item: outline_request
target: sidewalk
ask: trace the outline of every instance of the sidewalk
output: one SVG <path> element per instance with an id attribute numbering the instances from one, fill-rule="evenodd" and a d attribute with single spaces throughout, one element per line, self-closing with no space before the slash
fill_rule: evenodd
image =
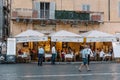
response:
<path id="1" fill-rule="evenodd" d="M 118 64 L 110 62 L 94 62 L 92 61 L 90 65 L 91 66 L 89 66 L 92 71 L 88 72 L 84 66 L 81 73 L 80 71 L 79 73 L 78 69 L 80 65 L 81 62 L 56 62 L 56 65 L 51 65 L 51 63 L 49 62 L 45 62 L 44 61 L 43 66 L 37 66 L 37 62 L 33 62 L 26 64 L 27 63 L 18 64 L 20 63 L 16 64 L 4 64 L 2 65 L 1 63 L 0 67 L 1 71 L 0 72 L 1 76 L 0 74 L 0 80 L 120 80 L 120 64 Z M 64 65 L 59 65 L 62 64 Z"/>
<path id="2" fill-rule="evenodd" d="M 91 61 L 90 64 L 107 64 L 114 63 L 118 63 L 114 61 Z M 56 62 L 56 64 L 81 64 L 83 62 Z M 51 64 L 51 62 L 43 62 L 43 64 Z M 29 62 L 32 63 L 36 63 L 37 65 L 37 62 Z"/>

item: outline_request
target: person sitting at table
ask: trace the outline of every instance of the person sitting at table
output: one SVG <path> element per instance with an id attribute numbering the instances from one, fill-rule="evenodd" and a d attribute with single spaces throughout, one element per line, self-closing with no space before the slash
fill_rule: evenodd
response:
<path id="1" fill-rule="evenodd" d="M 68 54 L 71 54 L 72 52 L 72 51 L 71 47 L 68 47 Z"/>
<path id="2" fill-rule="evenodd" d="M 109 51 L 109 55 L 111 55 L 110 61 L 111 60 L 112 62 L 112 57 L 113 51 L 111 48 Z"/>
<path id="3" fill-rule="evenodd" d="M 18 55 L 22 55 L 23 53 L 22 49 L 19 49 L 18 51 Z"/>
<path id="4" fill-rule="evenodd" d="M 105 54 L 103 49 L 101 49 L 100 54 L 100 60 L 103 61 L 104 60 L 104 56 Z"/>
<path id="5" fill-rule="evenodd" d="M 63 63 L 65 60 L 65 53 L 62 49 L 61 52 L 61 57 Z"/>

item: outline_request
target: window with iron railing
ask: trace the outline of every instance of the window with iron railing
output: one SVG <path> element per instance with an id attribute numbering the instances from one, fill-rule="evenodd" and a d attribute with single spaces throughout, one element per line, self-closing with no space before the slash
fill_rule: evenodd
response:
<path id="1" fill-rule="evenodd" d="M 46 3 L 42 2 L 40 4 L 40 18 L 50 19 L 49 18 L 49 13 L 50 7 L 50 3 Z"/>
<path id="2" fill-rule="evenodd" d="M 34 2 L 34 11 L 35 9 L 38 13 L 37 17 L 38 15 L 38 18 L 43 19 L 54 19 L 55 17 L 55 3 L 53 2 Z"/>

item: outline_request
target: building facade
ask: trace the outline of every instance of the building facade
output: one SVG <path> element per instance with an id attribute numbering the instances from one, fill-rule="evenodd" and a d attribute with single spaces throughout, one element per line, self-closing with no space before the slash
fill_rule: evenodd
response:
<path id="1" fill-rule="evenodd" d="M 9 32 L 11 35 L 13 37 L 20 33 L 29 29 L 37 30 L 38 31 L 47 35 L 48 35 L 51 33 L 56 32 L 60 30 L 65 30 L 79 34 L 85 32 L 92 30 L 97 30 L 113 34 L 118 33 L 120 33 L 120 26 L 119 28 L 120 22 L 120 0 L 12 0 L 11 5 L 11 15 L 10 28 L 10 32 Z M 81 47 L 79 46 L 84 44 L 78 43 L 80 44 L 76 43 L 75 42 L 73 47 L 73 43 L 64 43 L 58 42 L 60 43 L 56 43 L 57 49 L 63 50 L 62 49 L 62 48 L 66 48 L 65 49 L 70 46 L 72 46 L 72 49 L 75 51 L 79 52 L 79 51 Z M 38 50 L 38 46 L 42 44 L 45 45 L 46 49 L 46 51 L 50 51 L 50 46 L 51 44 L 49 39 L 48 41 L 44 43 L 39 42 L 37 43 L 33 43 L 31 42 L 27 45 L 29 45 L 29 47 L 26 51 L 26 47 L 25 46 L 23 50 L 23 51 L 28 52 L 29 51 L 29 48 Z M 111 49 L 111 44 L 107 43 L 101 43 L 103 44 L 96 43 L 96 45 L 92 42 L 91 46 L 93 46 L 93 50 L 98 44 L 100 45 L 96 47 L 99 48 L 105 48 L 105 50 L 107 53 L 110 47 Z M 17 48 L 24 47 L 23 46 L 24 45 L 19 45 L 19 47 L 17 45 Z M 62 46 L 65 44 L 66 47 Z M 101 46 L 103 47 L 98 47 Z"/>
<path id="2" fill-rule="evenodd" d="M 30 29 L 38 30 L 43 33 L 48 34 L 52 32 L 55 32 L 59 30 L 64 30 L 62 29 L 69 31 L 79 34 L 80 33 L 92 30 L 99 30 L 104 32 L 113 33 L 111 34 L 119 33 L 120 31 L 119 24 L 120 26 L 120 0 L 114 0 L 116 1 L 110 0 L 24 0 L 12 0 L 11 7 L 12 5 L 11 12 L 11 26 L 10 33 L 14 36 L 25 30 Z"/>
<path id="3" fill-rule="evenodd" d="M 0 41 L 2 41 L 6 40 L 7 37 L 9 37 L 10 33 L 9 34 L 10 28 L 10 0 L 0 0 Z"/>
<path id="4" fill-rule="evenodd" d="M 2 40 L 3 30 L 2 32 L 3 24 L 3 0 L 0 0 L 0 37 Z"/>

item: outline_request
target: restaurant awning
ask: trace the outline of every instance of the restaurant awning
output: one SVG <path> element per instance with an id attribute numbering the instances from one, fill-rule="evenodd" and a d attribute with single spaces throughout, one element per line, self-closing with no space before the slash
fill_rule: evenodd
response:
<path id="1" fill-rule="evenodd" d="M 86 42 L 112 42 L 116 41 L 116 39 L 114 35 L 107 33 L 95 30 L 91 30 L 93 31 L 89 31 L 85 33 L 80 34 L 80 37 L 86 38 Z"/>
<path id="2" fill-rule="evenodd" d="M 51 41 L 54 42 L 83 42 L 83 41 L 82 37 L 81 39 L 79 35 L 68 31 L 62 30 L 60 30 L 60 31 L 53 33 L 49 35 L 51 37 Z"/>
<path id="3" fill-rule="evenodd" d="M 47 41 L 48 39 L 45 35 L 37 31 L 33 30 L 27 30 L 15 36 L 16 38 L 17 43 L 22 42 L 26 42 L 35 41 L 33 42 L 40 41 Z"/>

